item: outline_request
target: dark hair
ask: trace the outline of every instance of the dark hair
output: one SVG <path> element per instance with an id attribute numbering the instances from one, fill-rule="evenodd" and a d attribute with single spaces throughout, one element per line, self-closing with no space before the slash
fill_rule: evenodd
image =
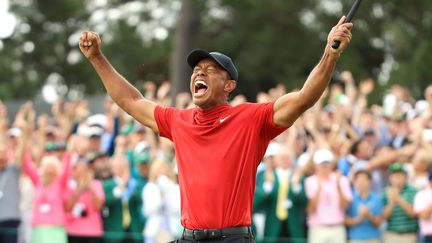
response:
<path id="1" fill-rule="evenodd" d="M 357 140 L 351 145 L 350 150 L 350 154 L 354 155 L 358 152 L 360 144 L 362 141 L 363 140 L 359 139 Z"/>
<path id="2" fill-rule="evenodd" d="M 358 176 L 362 174 L 366 175 L 369 180 L 372 180 L 372 177 L 369 171 L 362 169 L 363 170 L 359 170 L 354 173 L 354 180 L 356 180 Z"/>

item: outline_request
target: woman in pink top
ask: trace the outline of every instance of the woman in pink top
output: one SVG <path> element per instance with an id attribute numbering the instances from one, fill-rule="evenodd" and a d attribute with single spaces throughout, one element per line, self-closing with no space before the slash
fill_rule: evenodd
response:
<path id="1" fill-rule="evenodd" d="M 94 172 L 89 167 L 87 163 L 82 161 L 78 161 L 74 168 L 73 179 L 69 181 L 65 196 L 66 200 L 65 209 L 66 207 L 66 230 L 68 234 L 68 243 L 99 243 L 103 234 L 103 228 L 101 212 L 105 198 L 102 185 L 99 181 L 94 179 Z"/>
<path id="2" fill-rule="evenodd" d="M 38 173 L 32 161 L 32 157 L 30 153 L 26 153 L 24 156 L 23 170 L 30 178 L 35 188 L 34 193 L 34 203 L 32 217 L 32 230 L 31 243 L 66 243 L 67 241 L 66 233 L 64 229 L 65 221 L 65 214 L 63 194 L 67 183 L 69 171 L 69 165 L 71 157 L 69 153 L 65 153 L 62 159 L 63 163 L 63 170 L 61 167 L 61 163 L 57 157 L 49 155 L 42 158 L 39 170 L 40 173 Z"/>

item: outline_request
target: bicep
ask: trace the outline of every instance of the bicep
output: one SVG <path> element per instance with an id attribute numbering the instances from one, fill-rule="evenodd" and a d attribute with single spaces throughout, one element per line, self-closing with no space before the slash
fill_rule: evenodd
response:
<path id="1" fill-rule="evenodd" d="M 300 90 L 296 92 L 292 92 L 284 95 L 277 99 L 275 103 L 274 108 L 273 118 L 275 125 L 282 127 L 290 127 L 304 111 L 306 111 L 308 107 L 306 106 L 305 99 L 302 99 Z"/>
<path id="2" fill-rule="evenodd" d="M 158 127 L 155 119 L 154 112 L 157 104 L 149 100 L 144 98 L 141 98 L 136 100 L 132 99 L 128 99 L 123 102 L 123 103 L 118 105 L 122 108 L 139 122 L 145 126 L 146 126 L 152 129 L 153 131 L 158 132 Z"/>

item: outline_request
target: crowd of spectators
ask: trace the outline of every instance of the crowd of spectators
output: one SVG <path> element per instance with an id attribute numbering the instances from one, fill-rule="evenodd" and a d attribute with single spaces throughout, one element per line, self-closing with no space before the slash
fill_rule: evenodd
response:
<path id="1" fill-rule="evenodd" d="M 338 82 L 333 82 L 318 103 L 301 116 L 289 129 L 271 142 L 258 169 L 254 202 L 253 228 L 258 242 L 313 242 L 321 243 L 354 242 L 432 242 L 432 175 L 430 172 L 432 160 L 432 85 L 424 91 L 424 99 L 414 99 L 408 88 L 395 85 L 383 96 L 382 104 L 368 104 L 368 95 L 374 91 L 374 81 L 369 79 L 356 82 L 349 71 L 341 72 Z M 148 243 L 167 242 L 181 236 L 183 228 L 180 224 L 180 198 L 174 149 L 171 142 L 137 123 L 107 97 L 105 101 L 103 114 L 91 114 L 87 101 L 56 101 L 52 106 L 51 114 L 37 114 L 31 102 L 23 104 L 12 120 L 8 119 L 6 106 L 0 103 L 0 242 L 46 243 L 79 242 L 144 242 Z M 143 87 L 145 97 L 165 106 L 172 105 L 169 81 L 157 86 L 152 82 L 144 82 Z M 266 92 L 260 92 L 256 98 L 257 102 L 270 102 L 287 92 L 282 84 Z M 192 106 L 190 94 L 181 92 L 175 99 L 176 107 L 187 108 Z M 232 106 L 248 101 L 243 95 L 237 95 L 230 100 Z"/>

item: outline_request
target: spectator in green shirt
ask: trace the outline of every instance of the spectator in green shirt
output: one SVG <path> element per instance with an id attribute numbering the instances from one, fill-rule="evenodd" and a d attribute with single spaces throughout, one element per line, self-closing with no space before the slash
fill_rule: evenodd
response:
<path id="1" fill-rule="evenodd" d="M 415 189 L 407 184 L 407 174 L 403 165 L 399 163 L 395 163 L 390 165 L 388 170 L 389 174 L 390 185 L 386 190 L 384 197 L 384 206 L 385 204 L 383 215 L 388 224 L 387 229 L 384 235 L 384 243 L 402 242 L 407 243 L 417 243 L 417 229 L 418 231 L 417 219 L 413 209 L 413 203 L 416 191 Z"/>

